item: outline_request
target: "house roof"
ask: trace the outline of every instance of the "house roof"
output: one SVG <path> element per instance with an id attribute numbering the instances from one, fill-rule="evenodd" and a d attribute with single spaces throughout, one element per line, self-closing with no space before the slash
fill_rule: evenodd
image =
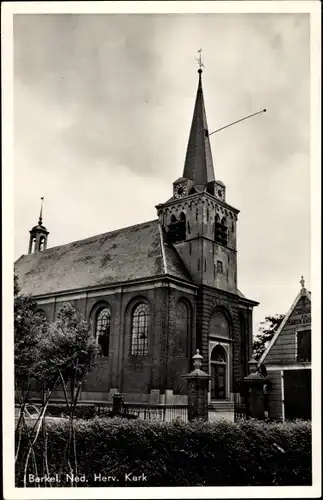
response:
<path id="1" fill-rule="evenodd" d="M 302 288 L 299 292 L 297 296 L 291 306 L 280 325 L 266 349 L 262 355 L 259 361 L 258 365 L 261 365 L 264 361 L 281 332 L 289 319 L 298 303 L 298 302 L 301 297 L 302 296 L 306 296 L 311 302 L 311 292 L 309 292 L 306 288 Z"/>
<path id="2" fill-rule="evenodd" d="M 95 286 L 115 284 L 122 282 L 153 277 L 167 274 L 191 282 L 190 276 L 174 248 L 167 245 L 162 233 L 158 220 L 151 221 L 113 231 L 70 243 L 65 245 L 53 247 L 38 253 L 21 256 L 15 263 L 15 269 L 19 277 L 19 283 L 22 293 L 38 295 L 68 291 Z"/>

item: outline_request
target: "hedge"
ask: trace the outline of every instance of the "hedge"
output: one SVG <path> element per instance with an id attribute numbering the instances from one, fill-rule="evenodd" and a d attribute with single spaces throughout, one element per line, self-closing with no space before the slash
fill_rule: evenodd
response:
<path id="1" fill-rule="evenodd" d="M 118 418 L 95 418 L 91 420 L 76 420 L 75 425 L 79 469 L 78 476 L 88 482 L 79 482 L 78 486 L 262 486 L 311 485 L 311 423 L 302 421 L 282 423 L 270 423 L 250 420 L 233 423 L 224 420 L 212 423 L 208 422 L 185 423 L 178 421 L 167 423 L 138 420 L 130 421 Z M 62 453 L 68 434 L 68 422 L 47 423 L 48 437 L 48 459 L 50 476 L 58 473 L 62 458 Z M 42 437 L 40 435 L 35 448 L 36 459 L 39 471 L 41 466 Z M 16 471 L 16 486 L 22 486 L 22 462 L 18 460 Z M 70 479 L 64 474 L 69 471 L 65 469 L 60 482 L 51 486 L 70 486 Z M 130 481 L 134 476 L 141 477 L 139 481 Z M 26 445 L 23 435 L 22 446 Z M 31 464 L 29 472 L 34 473 Z M 36 486 L 33 482 L 27 486 Z"/>

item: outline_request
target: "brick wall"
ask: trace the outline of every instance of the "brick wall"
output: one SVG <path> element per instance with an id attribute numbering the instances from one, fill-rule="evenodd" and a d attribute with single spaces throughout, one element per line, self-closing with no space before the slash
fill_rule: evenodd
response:
<path id="1" fill-rule="evenodd" d="M 137 290 L 128 291 L 120 289 L 108 295 L 97 293 L 95 297 L 90 294 L 78 300 L 60 302 L 40 305 L 51 322 L 66 302 L 71 302 L 89 319 L 93 320 L 93 334 L 96 315 L 100 308 L 109 306 L 111 313 L 109 356 L 105 358 L 101 357 L 93 371 L 89 374 L 83 392 L 107 392 L 113 387 L 127 394 L 147 394 L 153 389 L 160 389 L 162 394 L 168 389 L 173 390 L 175 395 L 187 394 L 187 385 L 183 376 L 192 370 L 192 356 L 198 347 L 203 357 L 203 368 L 208 374 L 209 344 L 209 321 L 217 307 L 226 312 L 230 324 L 232 352 L 231 383 L 230 391 L 235 391 L 235 383 L 241 376 L 241 352 L 240 348 L 241 330 L 241 315 L 243 313 L 247 330 L 247 337 L 251 339 L 251 311 L 240 309 L 238 296 L 206 286 L 201 286 L 197 292 L 182 291 L 179 287 L 171 287 L 166 280 L 162 285 L 145 289 L 142 284 Z M 149 352 L 147 356 L 132 356 L 130 352 L 131 330 L 131 309 L 142 300 L 149 304 L 151 313 L 149 331 Z M 190 325 L 187 325 L 182 304 L 184 300 L 188 308 Z"/>
<path id="2" fill-rule="evenodd" d="M 153 389 L 160 389 L 162 394 L 166 389 L 172 389 L 175 394 L 187 394 L 186 383 L 182 376 L 190 371 L 190 365 L 192 354 L 196 347 L 195 336 L 195 303 L 193 293 L 183 292 L 179 289 L 172 288 L 165 282 L 163 287 L 157 286 L 145 289 L 141 286 L 136 290 L 128 291 L 123 290 L 106 295 L 104 293 L 71 300 L 66 295 L 66 301 L 59 298 L 50 303 L 40 303 L 39 308 L 44 311 L 48 320 L 52 321 L 56 318 L 59 311 L 67 303 L 72 303 L 88 319 L 92 320 L 93 335 L 95 331 L 95 321 L 97 313 L 104 307 L 109 307 L 111 311 L 111 316 L 109 350 L 109 357 L 98 357 L 96 367 L 87 375 L 85 384 L 83 388 L 83 393 L 108 393 L 111 388 L 116 388 L 124 393 L 132 394 L 147 394 Z M 148 337 L 148 356 L 131 356 L 131 316 L 134 306 L 142 301 L 146 302 L 150 308 L 150 317 Z M 178 309 L 180 300 L 185 300 L 189 310 L 190 329 Z"/>

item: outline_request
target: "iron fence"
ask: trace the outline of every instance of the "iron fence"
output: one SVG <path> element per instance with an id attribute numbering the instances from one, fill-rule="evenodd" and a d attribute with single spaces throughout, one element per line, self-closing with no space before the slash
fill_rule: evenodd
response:
<path id="1" fill-rule="evenodd" d="M 121 412 L 121 416 L 134 415 L 132 416 L 145 420 L 168 422 L 177 419 L 184 421 L 188 421 L 187 409 L 187 405 L 156 405 L 129 403 L 124 403 Z M 105 414 L 110 414 L 113 409 L 113 405 L 99 405 L 97 408 L 97 414 L 101 416 Z"/>
<path id="2" fill-rule="evenodd" d="M 240 420 L 244 420 L 247 419 L 247 406 L 245 400 L 245 398 L 239 393 L 235 393 L 234 398 L 234 421 L 236 422 Z"/>

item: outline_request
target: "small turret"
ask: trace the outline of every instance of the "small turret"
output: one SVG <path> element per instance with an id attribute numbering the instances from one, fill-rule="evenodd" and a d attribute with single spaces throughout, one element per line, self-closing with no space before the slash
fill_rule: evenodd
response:
<path id="1" fill-rule="evenodd" d="M 28 253 L 29 254 L 40 252 L 47 248 L 48 232 L 45 226 L 42 225 L 43 203 L 44 197 L 41 197 L 41 205 L 39 218 L 38 225 L 34 226 L 30 231 L 30 235 Z"/>

